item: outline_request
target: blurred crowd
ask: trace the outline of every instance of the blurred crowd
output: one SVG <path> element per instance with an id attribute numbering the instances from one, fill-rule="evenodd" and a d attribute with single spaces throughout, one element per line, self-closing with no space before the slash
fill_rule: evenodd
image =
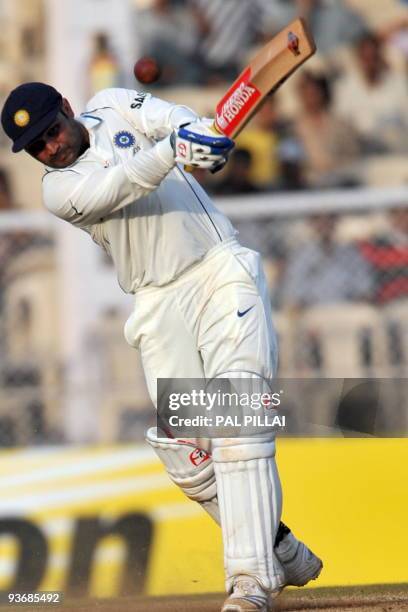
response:
<path id="1" fill-rule="evenodd" d="M 374 25 L 365 12 L 356 10 L 358 3 L 341 0 L 140 0 L 136 18 L 140 54 L 155 57 L 163 73 L 152 91 L 165 97 L 167 89 L 183 86 L 201 87 L 204 92 L 215 85 L 225 89 L 235 79 L 253 54 L 275 34 L 299 15 L 305 19 L 315 38 L 318 53 L 288 81 L 278 94 L 269 97 L 249 124 L 236 140 L 236 147 L 223 171 L 214 175 L 195 170 L 196 178 L 215 196 L 247 195 L 268 192 L 349 188 L 370 184 L 371 179 L 386 184 L 389 159 L 394 169 L 400 164 L 402 183 L 408 178 L 408 72 L 408 3 L 403 0 L 394 0 L 398 16 L 386 15 Z M 321 303 L 364 302 L 380 305 L 408 296 L 408 211 L 402 208 L 386 213 L 379 229 L 370 236 L 344 241 L 338 239 L 339 215 L 313 215 L 303 223 L 303 238 L 296 249 L 269 224 L 244 222 L 240 228 L 241 241 L 263 252 L 275 269 L 272 299 L 275 306 L 301 309 Z M 373 12 L 380 10 L 380 4 L 370 3 Z"/>
<path id="2" fill-rule="evenodd" d="M 300 311 L 318 305 L 364 302 L 379 307 L 386 306 L 396 301 L 408 299 L 408 207 L 395 207 L 378 217 L 376 228 L 370 215 L 355 220 L 354 215 L 322 212 L 308 215 L 295 221 L 270 219 L 237 221 L 241 242 L 251 248 L 260 250 L 270 268 L 271 300 L 276 309 L 289 309 Z"/>
<path id="3" fill-rule="evenodd" d="M 366 159 L 394 155 L 402 156 L 408 153 L 407 65 L 408 41 L 408 15 L 390 23 L 385 19 L 386 27 L 375 29 L 344 0 L 174 0 L 151 0 L 136 15 L 136 26 L 141 54 L 156 58 L 162 69 L 161 79 L 154 89 L 186 85 L 206 87 L 227 85 L 235 79 L 253 53 L 296 16 L 301 15 L 306 19 L 317 43 L 318 55 L 285 85 L 283 96 L 278 95 L 268 99 L 263 108 L 239 137 L 233 159 L 223 174 L 213 177 L 197 173 L 208 190 L 216 194 L 229 195 L 270 190 L 289 190 L 355 186 L 367 182 Z"/>
<path id="4" fill-rule="evenodd" d="M 292 77 L 277 95 L 269 97 L 251 122 L 237 138 L 236 147 L 223 171 L 213 175 L 204 171 L 195 171 L 196 176 L 211 194 L 218 196 L 244 195 L 271 192 L 356 187 L 367 183 L 366 160 L 376 160 L 374 168 L 387 168 L 386 159 L 398 159 L 408 169 L 408 107 L 407 103 L 408 1 L 391 0 L 402 9 L 397 19 L 385 18 L 375 27 L 354 7 L 357 3 L 346 0 L 165 0 L 135 0 L 135 32 L 140 54 L 156 58 L 162 71 L 158 83 L 148 87 L 153 93 L 164 97 L 176 87 L 184 86 L 207 93 L 214 85 L 222 91 L 234 80 L 253 53 L 296 16 L 303 16 L 313 33 L 318 49 L 317 55 Z M 338 242 L 339 216 L 327 214 L 311 216 L 304 220 L 297 249 L 285 228 L 278 236 L 276 220 L 266 224 L 246 221 L 240 225 L 241 241 L 261 252 L 275 266 L 272 301 L 277 308 L 291 307 L 301 309 L 315 304 L 348 301 L 364 301 L 379 305 L 408 296 L 408 210 L 401 208 L 384 214 L 382 224 L 368 236 Z M 108 33 L 99 32 L 94 35 L 89 63 L 89 95 L 102 88 L 123 85 L 123 72 Z M 0 245 L 0 304 L 7 262 L 12 260 L 18 245 L 30 245 L 30 237 L 4 233 Z M 0 167 L 0 210 L 13 210 L 16 206 L 6 171 Z"/>
<path id="5" fill-rule="evenodd" d="M 407 100 L 408 2 L 394 0 L 394 5 L 407 5 L 407 13 L 374 26 L 346 0 L 135 0 L 135 32 L 139 45 L 139 56 L 153 56 L 162 68 L 159 82 L 148 88 L 152 93 L 171 100 L 175 89 L 201 92 L 204 101 L 213 88 L 222 94 L 257 50 L 292 19 L 300 14 L 306 19 L 316 39 L 318 54 L 291 78 L 276 96 L 270 97 L 236 141 L 236 147 L 222 173 L 194 172 L 197 178 L 211 194 L 222 197 L 303 190 L 346 189 L 367 185 L 391 185 L 390 169 L 400 185 L 408 180 L 408 109 Z M 271 291 L 284 363 L 291 372 L 301 349 L 307 350 L 314 367 L 322 365 L 323 350 L 315 334 L 327 324 L 327 337 L 333 332 L 334 369 L 320 370 L 327 375 L 341 375 L 341 356 L 351 363 L 351 353 L 339 348 L 345 330 L 358 334 L 363 330 L 361 346 L 367 366 L 377 331 L 384 325 L 391 350 L 388 360 L 392 365 L 408 367 L 407 305 L 408 301 L 408 208 L 403 206 L 374 211 L 367 208 L 359 214 L 322 212 L 294 218 L 276 217 L 239 219 L 239 199 L 235 200 L 237 214 L 233 219 L 243 244 L 262 253 Z M 56 398 L 45 395 L 48 388 L 57 397 L 63 378 L 49 335 L 57 346 L 59 332 L 51 326 L 55 295 L 55 246 L 50 236 L 1 224 L 2 215 L 25 206 L 16 200 L 12 182 L 0 159 L 0 404 L 15 401 L 21 408 L 27 431 L 20 433 L 20 425 L 10 417 L 14 404 L 0 413 L 0 446 L 62 440 L 62 435 L 48 417 L 55 412 Z M 102 31 L 94 36 L 88 71 L 89 95 L 100 89 L 125 85 L 123 69 L 108 34 Z M 99 359 L 107 359 L 113 350 L 112 336 L 121 338 L 121 319 L 108 337 L 108 317 L 101 326 Z M 329 309 L 341 307 L 345 313 L 348 305 L 357 307 L 344 321 L 338 309 L 330 320 Z M 133 403 L 127 400 L 123 415 L 134 417 Z M 294 357 L 285 361 L 292 334 Z M 0 143 L 5 151 L 9 143 L 0 135 Z M 300 334 L 308 319 L 307 338 Z M 118 372 L 124 370 L 121 349 Z M 195 107 L 187 98 L 178 101 Z M 43 320 L 50 322 L 43 334 Z M 355 369 L 363 376 L 371 372 Z M 124 385 L 118 374 L 118 387 Z"/>

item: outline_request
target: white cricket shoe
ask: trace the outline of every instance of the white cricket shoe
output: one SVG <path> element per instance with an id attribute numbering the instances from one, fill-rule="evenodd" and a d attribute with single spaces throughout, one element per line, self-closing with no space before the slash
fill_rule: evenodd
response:
<path id="1" fill-rule="evenodd" d="M 244 575 L 240 575 L 235 578 L 232 591 L 224 603 L 221 612 L 268 612 L 269 608 L 269 594 L 264 590 L 256 579 L 250 576 Z"/>
<path id="2" fill-rule="evenodd" d="M 274 552 L 282 566 L 284 571 L 284 586 L 296 586 L 298 587 L 306 585 L 309 581 L 314 580 L 318 577 L 322 569 L 323 565 L 322 561 L 302 542 L 296 539 L 288 527 L 282 523 L 279 528 L 280 532 L 280 540 L 278 544 L 275 543 Z"/>

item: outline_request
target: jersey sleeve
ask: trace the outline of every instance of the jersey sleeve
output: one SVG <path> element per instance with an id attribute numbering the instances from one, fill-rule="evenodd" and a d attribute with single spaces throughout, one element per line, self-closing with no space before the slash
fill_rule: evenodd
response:
<path id="1" fill-rule="evenodd" d="M 119 165 L 111 167 L 94 169 L 85 173 L 83 170 L 69 169 L 51 171 L 46 173 L 43 179 L 43 197 L 45 207 L 58 217 L 80 227 L 85 227 L 101 221 L 104 217 L 120 209 L 155 190 L 175 164 L 173 151 L 168 137 L 146 151 L 139 151 L 135 157 L 129 161 Z"/>
<path id="2" fill-rule="evenodd" d="M 147 136 L 158 140 L 170 134 L 173 129 L 190 122 L 198 120 L 198 116 L 193 110 L 186 106 L 173 104 L 153 96 L 149 93 L 119 88 L 113 88 L 100 91 L 88 102 L 86 112 L 91 112 L 101 108 L 108 107 L 113 108 L 117 111 L 138 130 Z"/>

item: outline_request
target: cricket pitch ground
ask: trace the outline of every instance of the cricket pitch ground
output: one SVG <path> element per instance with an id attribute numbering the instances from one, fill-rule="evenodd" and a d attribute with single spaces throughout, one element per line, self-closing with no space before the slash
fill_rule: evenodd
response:
<path id="1" fill-rule="evenodd" d="M 286 591 L 276 602 L 276 611 L 289 612 L 312 611 L 327 612 L 400 612 L 408 610 L 408 584 L 403 585 L 387 585 L 355 587 L 318 588 Z M 92 611 L 103 612 L 219 612 L 224 598 L 222 594 L 161 597 L 128 597 L 109 599 L 66 600 L 62 605 L 54 607 L 65 612 L 87 612 Z M 9 606 L 5 607 L 1 606 L 0 612 L 21 612 L 21 608 L 29 609 L 35 612 L 41 612 L 50 611 L 50 607 Z"/>

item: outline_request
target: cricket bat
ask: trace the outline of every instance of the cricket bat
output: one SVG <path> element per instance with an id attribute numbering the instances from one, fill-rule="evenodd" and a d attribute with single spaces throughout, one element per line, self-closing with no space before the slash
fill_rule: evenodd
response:
<path id="1" fill-rule="evenodd" d="M 216 106 L 215 118 L 213 127 L 215 132 L 220 133 L 232 139 L 238 135 L 258 110 L 265 97 L 273 93 L 287 80 L 290 75 L 315 53 L 316 47 L 312 36 L 304 20 L 299 18 L 292 22 L 276 35 L 257 53 L 231 86 Z M 185 168 L 191 170 L 190 166 Z"/>

